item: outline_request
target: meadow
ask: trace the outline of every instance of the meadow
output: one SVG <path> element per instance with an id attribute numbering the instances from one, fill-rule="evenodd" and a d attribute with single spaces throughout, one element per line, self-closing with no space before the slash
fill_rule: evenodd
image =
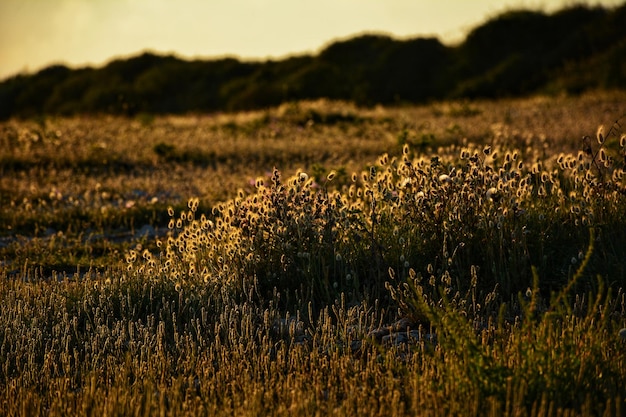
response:
<path id="1" fill-rule="evenodd" d="M 539 97 L 486 101 L 435 102 L 428 105 L 362 108 L 336 101 L 295 102 L 260 111 L 178 116 L 137 115 L 131 119 L 109 115 L 0 121 L 0 415 L 335 415 L 618 416 L 626 410 L 626 219 L 626 106 L 625 93 L 597 92 L 575 97 Z"/>

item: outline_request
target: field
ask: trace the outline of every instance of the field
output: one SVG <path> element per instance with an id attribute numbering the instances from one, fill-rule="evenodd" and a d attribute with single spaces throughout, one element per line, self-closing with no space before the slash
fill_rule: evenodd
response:
<path id="1" fill-rule="evenodd" d="M 626 218 L 626 94 L 601 92 L 575 97 L 541 97 L 493 101 L 441 102 L 422 106 L 358 108 L 349 103 L 321 101 L 292 103 L 258 112 L 158 117 L 143 113 L 131 119 L 103 116 L 3 121 L 0 125 L 0 416 L 53 415 L 481 415 L 490 416 L 622 415 L 626 409 Z"/>

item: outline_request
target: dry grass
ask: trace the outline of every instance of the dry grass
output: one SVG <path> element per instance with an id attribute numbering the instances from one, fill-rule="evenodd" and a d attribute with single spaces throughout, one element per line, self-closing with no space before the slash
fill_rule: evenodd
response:
<path id="1" fill-rule="evenodd" d="M 418 108 L 358 109 L 346 103 L 302 103 L 250 114 L 127 119 L 102 118 L 7 122 L 2 125 L 1 177 L 2 267 L 0 282 L 0 415 L 510 415 L 622 415 L 626 403 L 620 388 L 626 385 L 626 356 L 619 329 L 626 326 L 624 251 L 626 244 L 623 129 L 614 123 L 625 112 L 623 96 L 603 93 L 576 98 L 542 98 L 494 102 L 440 103 Z M 407 323 L 382 340 L 372 335 L 400 317 Z"/>

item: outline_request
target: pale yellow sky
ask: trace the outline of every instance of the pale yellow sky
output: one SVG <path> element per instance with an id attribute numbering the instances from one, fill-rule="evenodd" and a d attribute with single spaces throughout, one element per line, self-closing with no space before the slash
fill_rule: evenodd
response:
<path id="1" fill-rule="evenodd" d="M 0 79 L 22 72 L 33 72 L 53 63 L 60 63 L 74 67 L 89 65 L 101 66 L 115 57 L 134 55 L 146 50 L 161 53 L 173 53 L 182 58 L 212 58 L 227 55 L 245 59 L 281 58 L 291 54 L 314 53 L 333 40 L 365 32 L 385 33 L 396 37 L 435 36 L 447 43 L 461 40 L 466 31 L 505 10 L 513 8 L 527 8 L 551 11 L 581 1 L 563 0 L 525 1 L 521 0 L 178 0 L 0 0 Z M 583 3 L 614 6 L 623 4 L 625 0 L 591 0 Z"/>

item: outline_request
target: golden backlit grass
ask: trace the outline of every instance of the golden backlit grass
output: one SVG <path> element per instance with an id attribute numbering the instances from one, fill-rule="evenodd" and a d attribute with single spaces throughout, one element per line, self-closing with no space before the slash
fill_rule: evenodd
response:
<path id="1" fill-rule="evenodd" d="M 212 294 L 112 274 L 76 281 L 30 283 L 3 277 L 0 289 L 3 301 L 1 311 L 2 329 L 0 411 L 7 416 L 38 415 L 428 415 L 620 415 L 624 408 L 623 388 L 626 366 L 623 343 L 616 331 L 625 314 L 623 292 L 610 296 L 603 291 L 589 301 L 573 303 L 571 312 L 555 303 L 550 313 L 534 317 L 528 304 L 514 320 L 494 319 L 477 328 L 459 307 L 452 308 L 449 302 L 430 307 L 429 316 L 435 321 L 437 341 L 425 337 L 406 345 L 378 344 L 365 336 L 381 322 L 376 310 L 364 304 L 350 307 L 340 303 L 311 317 L 282 315 L 274 308 L 260 309 L 250 304 L 218 303 Z M 304 336 L 297 338 L 300 327 Z M 351 347 L 357 340 L 358 350 Z"/>
<path id="2" fill-rule="evenodd" d="M 623 95 L 600 93 L 577 98 L 540 98 L 494 102 L 438 103 L 423 107 L 359 109 L 345 103 L 324 102 L 289 104 L 263 112 L 227 115 L 124 119 L 106 118 L 11 121 L 2 124 L 2 242 L 3 263 L 0 280 L 0 414 L 5 415 L 553 415 L 621 415 L 626 404 L 621 387 L 626 385 L 626 352 L 620 329 L 626 326 L 624 250 L 626 246 L 624 160 L 626 141 L 621 125 Z M 382 340 L 372 335 L 401 317 L 411 324 Z M 146 224 L 153 235 L 139 236 Z"/>
<path id="3" fill-rule="evenodd" d="M 408 143 L 414 151 L 429 155 L 437 153 L 439 147 L 454 144 L 506 143 L 522 150 L 529 147 L 541 152 L 542 159 L 556 153 L 580 150 L 582 134 L 592 135 L 599 124 L 611 125 L 622 112 L 623 94 L 597 93 L 578 98 L 539 98 L 490 102 L 437 103 L 419 107 L 360 109 L 345 103 L 323 102 L 286 104 L 276 109 L 249 113 L 156 118 L 146 115 L 131 119 L 109 117 L 49 118 L 22 121 L 10 120 L 0 124 L 0 232 L 2 257 L 21 268 L 26 263 L 60 269 L 67 268 L 78 259 L 83 268 L 89 267 L 88 248 L 72 245 L 67 250 L 52 254 L 38 241 L 33 242 L 32 249 L 18 250 L 30 244 L 3 238 L 9 236 L 48 237 L 62 232 L 63 238 L 79 242 L 94 237 L 122 234 L 149 225 L 162 228 L 167 221 L 166 209 L 169 205 L 182 210 L 188 198 L 197 197 L 203 210 L 210 210 L 216 203 L 236 196 L 239 188 L 251 193 L 257 176 L 270 176 L 274 166 L 286 177 L 300 169 L 319 179 L 334 169 L 338 174 L 334 185 L 344 184 L 352 172 L 359 172 L 383 154 L 400 155 L 403 144 Z M 91 264 L 103 266 L 119 256 L 104 243 L 91 255 Z"/>

